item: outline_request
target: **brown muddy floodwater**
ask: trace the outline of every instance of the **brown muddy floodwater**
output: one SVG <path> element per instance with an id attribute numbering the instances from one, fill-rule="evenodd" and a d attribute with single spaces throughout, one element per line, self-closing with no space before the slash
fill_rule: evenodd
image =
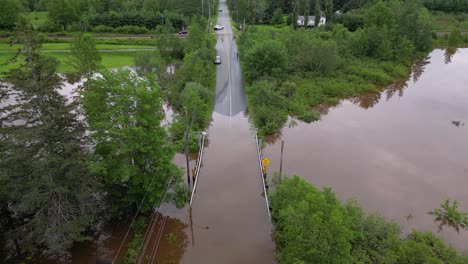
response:
<path id="1" fill-rule="evenodd" d="M 414 228 L 437 232 L 437 226 L 432 217 L 426 213 L 439 206 L 442 201 L 447 198 L 457 199 L 460 203 L 461 209 L 468 212 L 468 49 L 461 49 L 450 58 L 443 50 L 434 50 L 425 63 L 418 62 L 410 79 L 390 87 L 382 93 L 344 101 L 338 106 L 331 109 L 317 122 L 307 124 L 300 122 L 295 127 L 283 129 L 281 134 L 273 144 L 267 144 L 264 150 L 264 156 L 271 159 L 270 170 L 279 171 L 280 149 L 282 139 L 284 141 L 283 173 L 299 175 L 318 187 L 331 186 L 341 200 L 355 198 L 368 213 L 378 213 L 401 224 L 405 233 Z M 447 227 L 437 235 L 462 253 L 468 253 L 468 233 L 463 232 L 459 234 Z"/>
<path id="2" fill-rule="evenodd" d="M 456 53 L 434 50 L 428 59 L 415 64 L 411 77 L 406 81 L 400 81 L 378 94 L 370 94 L 342 102 L 339 106 L 328 109 L 320 121 L 309 124 L 299 122 L 295 127 L 285 127 L 279 136 L 268 138 L 263 155 L 271 160 L 269 171 L 279 171 L 281 139 L 285 142 L 283 165 L 283 173 L 298 174 L 318 187 L 331 186 L 341 200 L 356 199 L 368 213 L 378 213 L 401 224 L 405 234 L 413 228 L 437 232 L 437 225 L 427 212 L 439 206 L 445 198 L 458 199 L 462 210 L 468 210 L 468 99 L 468 49 L 460 49 Z M 230 263 L 274 263 L 275 248 L 271 236 L 272 227 L 269 221 L 262 192 L 254 136 L 247 116 L 243 112 L 231 117 L 215 113 L 210 126 L 197 188 L 192 207 L 187 206 L 181 210 L 167 204 L 161 208 L 142 263 L 187 263 L 191 264 Z M 122 241 L 129 223 L 119 223 L 106 228 L 94 243 L 84 243 L 75 248 L 72 255 L 72 263 L 110 263 Z M 459 234 L 447 227 L 437 235 L 462 253 L 468 253 L 468 235 L 465 231 Z M 185 160 L 183 155 L 177 154 L 173 161 L 184 169 Z M 126 248 L 125 244 L 117 262 L 121 261 Z M 191 168 L 197 157 L 191 156 Z"/>

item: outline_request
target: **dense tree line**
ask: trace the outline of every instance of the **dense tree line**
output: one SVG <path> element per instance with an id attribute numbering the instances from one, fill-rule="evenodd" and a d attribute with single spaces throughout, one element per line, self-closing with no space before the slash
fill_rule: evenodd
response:
<path id="1" fill-rule="evenodd" d="M 100 192 L 100 180 L 94 175 L 86 164 L 87 153 L 83 147 L 86 141 L 85 132 L 86 125 L 78 117 L 78 106 L 76 101 L 70 102 L 63 96 L 59 92 L 63 84 L 61 78 L 55 72 L 58 64 L 56 60 L 39 54 L 38 50 L 40 44 L 30 25 L 23 18 L 18 26 L 20 33 L 18 37 L 19 42 L 24 45 L 24 61 L 19 68 L 10 70 L 1 78 L 0 125 L 0 201 L 3 212 L 1 216 L 2 239 L 4 252 L 9 252 L 6 257 L 21 259 L 39 254 L 61 256 L 66 254 L 74 241 L 82 241 L 88 238 L 86 230 L 95 223 L 102 210 L 104 198 Z"/>
<path id="2" fill-rule="evenodd" d="M 431 10 L 447 12 L 453 12 L 468 13 L 468 1 L 464 0 L 424 0 L 423 2 L 425 7 L 426 7 Z"/>
<path id="3" fill-rule="evenodd" d="M 431 47 L 430 19 L 427 10 L 412 1 L 379 1 L 374 4 L 362 9 L 362 24 L 352 32 L 340 23 L 311 31 L 289 29 L 285 28 L 276 30 L 250 26 L 241 35 L 239 40 L 240 50 L 247 87 L 251 118 L 262 133 L 275 133 L 282 127 L 289 114 L 302 120 L 310 122 L 319 116 L 310 109 L 324 102 L 335 104 L 340 99 L 358 95 L 365 92 L 376 91 L 376 87 L 390 84 L 395 77 L 405 77 L 415 55 L 427 53 Z M 268 103 L 269 99 L 276 103 Z M 268 94 L 268 101 L 264 95 Z"/>
<path id="4" fill-rule="evenodd" d="M 377 215 L 366 215 L 361 207 L 354 201 L 349 201 L 344 204 L 340 202 L 330 188 L 320 190 L 297 176 L 286 179 L 275 188 L 270 197 L 272 210 L 272 220 L 275 226 L 274 237 L 277 243 L 278 249 L 277 258 L 280 263 L 388 263 L 413 264 L 426 263 L 450 263 L 457 264 L 468 263 L 468 257 L 459 256 L 453 248 L 446 246 L 444 242 L 430 232 L 422 232 L 415 230 L 402 238 L 400 226 L 393 222 L 388 222 L 383 218 Z"/>
<path id="5" fill-rule="evenodd" d="M 251 24 L 282 24 L 284 21 L 276 19 L 279 14 L 287 16 L 288 24 L 295 25 L 298 16 L 309 16 L 313 15 L 317 17 L 321 15 L 325 16 L 329 20 L 333 17 L 333 13 L 338 10 L 345 12 L 374 4 L 377 1 L 371 0 L 273 0 L 269 1 L 263 0 L 228 0 L 229 7 L 232 12 L 232 17 L 236 22 L 241 23 L 245 22 Z"/>
<path id="6" fill-rule="evenodd" d="M 180 30 L 188 24 L 193 16 L 202 15 L 207 17 L 209 13 L 215 14 L 215 6 L 212 1 L 204 1 L 202 7 L 202 1 L 192 0 L 185 1 L 179 0 L 146 0 L 142 1 L 124 0 L 91 0 L 87 1 L 77 0 L 47 0 L 37 1 L 33 0 L 29 1 L 25 0 L 0 0 L 1 9 L 0 10 L 0 29 L 5 29 L 9 30 L 13 29 L 17 16 L 22 12 L 37 11 L 48 11 L 48 21 L 39 28 L 42 31 L 49 32 L 65 30 L 80 31 L 89 31 L 96 27 L 103 26 L 112 28 L 116 28 L 126 26 L 134 26 L 143 27 L 149 30 L 153 30 L 159 25 L 171 24 L 176 30 Z"/>
<path id="7" fill-rule="evenodd" d="M 91 37 L 87 35 L 78 35 L 70 44 L 70 55 L 69 62 L 79 74 L 85 77 L 79 96 L 63 95 L 63 78 L 55 73 L 59 62 L 38 52 L 41 45 L 37 34 L 25 18 L 21 17 L 16 29 L 18 33 L 16 41 L 24 47 L 15 58 L 21 65 L 3 74 L 0 80 L 0 249 L 0 262 L 17 263 L 26 259 L 35 261 L 40 257 L 59 257 L 65 262 L 74 243 L 92 239 L 93 229 L 112 218 L 118 218 L 125 221 L 136 212 L 149 212 L 160 200 L 167 187 L 166 198 L 182 206 L 186 201 L 188 191 L 182 183 L 181 172 L 171 163 L 176 149 L 171 144 L 167 129 L 162 124 L 164 113 L 162 106 L 167 97 L 153 74 L 138 75 L 128 70 L 108 71 L 101 68 L 100 63 L 101 58 Z"/>

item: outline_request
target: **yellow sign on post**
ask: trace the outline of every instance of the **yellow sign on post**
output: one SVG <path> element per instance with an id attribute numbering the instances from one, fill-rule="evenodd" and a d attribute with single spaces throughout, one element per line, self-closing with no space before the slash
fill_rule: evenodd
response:
<path id="1" fill-rule="evenodd" d="M 266 175 L 268 164 L 269 166 L 270 160 L 268 158 L 265 158 L 263 159 L 262 160 L 263 171 Z"/>

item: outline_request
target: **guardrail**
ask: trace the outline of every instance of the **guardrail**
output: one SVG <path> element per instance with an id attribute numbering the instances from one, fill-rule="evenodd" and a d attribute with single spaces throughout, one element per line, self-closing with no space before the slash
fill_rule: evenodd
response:
<path id="1" fill-rule="evenodd" d="M 192 205 L 194 194 L 195 193 L 199 176 L 200 168 L 203 156 L 204 144 L 205 137 L 205 133 L 202 133 L 202 140 L 201 145 L 199 151 L 197 162 L 197 166 L 196 170 L 195 181 L 194 185 L 190 199 L 190 206 Z"/>
<path id="2" fill-rule="evenodd" d="M 262 184 L 264 192 L 265 199 L 267 211 L 269 218 L 270 219 L 271 219 L 270 208 L 266 186 L 264 175 L 265 173 L 263 170 L 262 162 L 263 156 L 262 152 L 260 148 L 260 141 L 258 137 L 257 131 L 255 131 L 255 135 L 257 150 L 259 166 L 261 174 Z"/>

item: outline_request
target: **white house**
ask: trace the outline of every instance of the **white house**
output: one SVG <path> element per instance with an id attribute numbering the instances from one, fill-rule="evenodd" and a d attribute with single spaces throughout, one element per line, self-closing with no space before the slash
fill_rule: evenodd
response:
<path id="1" fill-rule="evenodd" d="M 308 16 L 307 26 L 310 27 L 314 27 L 315 25 L 315 16 Z M 297 26 L 300 27 L 305 25 L 305 16 L 298 16 L 297 21 Z M 326 21 L 326 18 L 323 16 L 321 16 L 319 21 L 319 25 L 317 26 L 321 26 L 325 25 Z"/>

